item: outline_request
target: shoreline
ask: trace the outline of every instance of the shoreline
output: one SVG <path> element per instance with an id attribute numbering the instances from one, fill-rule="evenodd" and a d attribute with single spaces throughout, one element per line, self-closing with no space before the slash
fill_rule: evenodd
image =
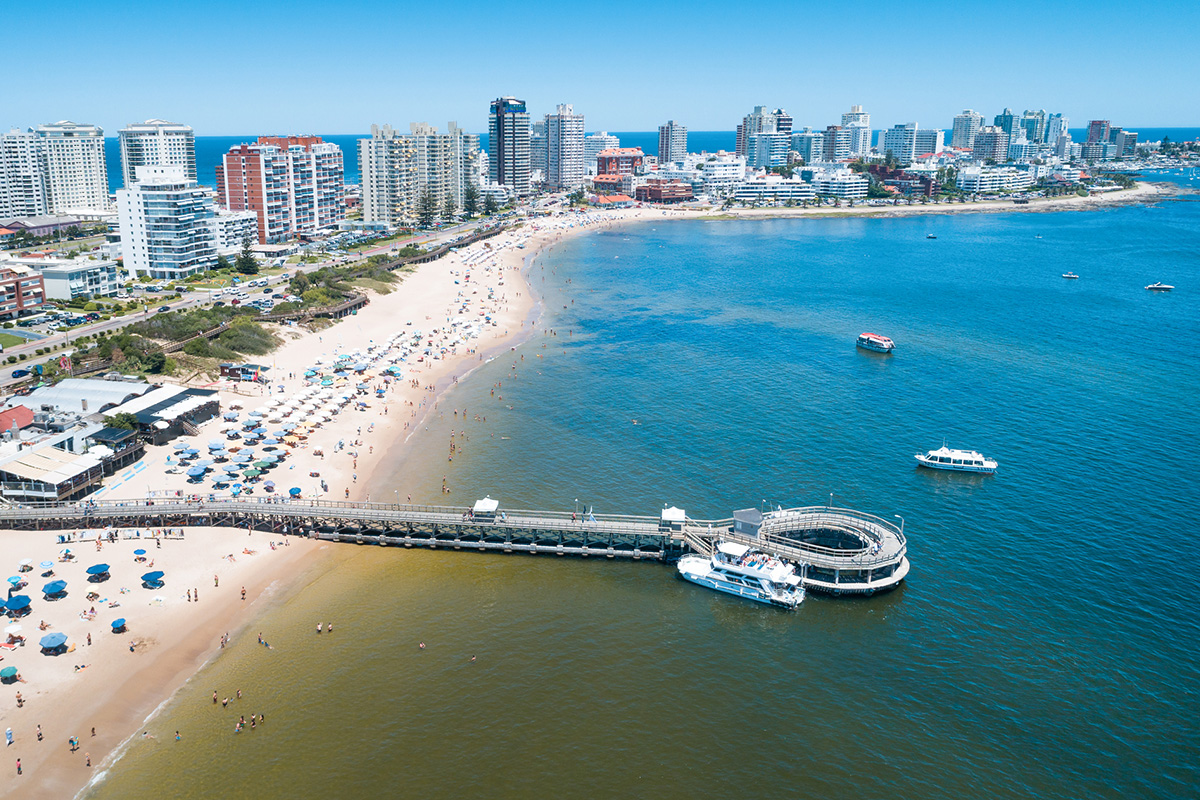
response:
<path id="1" fill-rule="evenodd" d="M 656 208 L 589 211 L 586 222 L 569 215 L 526 221 L 523 226 L 502 235 L 503 245 L 490 257 L 505 290 L 494 305 L 497 324 L 462 352 L 410 367 L 404 379 L 392 383 L 382 401 L 373 400 L 363 413 L 347 410 L 288 458 L 289 467 L 329 475 L 329 498 L 342 499 L 343 484 L 350 498 L 388 502 L 386 479 L 403 478 L 420 430 L 458 384 L 507 351 L 512 352 L 532 339 L 549 311 L 533 288 L 532 268 L 555 244 L 588 231 L 611 229 L 623 224 L 666 219 L 767 219 L 797 217 L 891 217 L 930 214 L 1087 210 L 1154 201 L 1168 194 L 1152 184 L 1139 183 L 1137 188 L 1093 198 L 1054 198 L 1020 207 L 1006 201 L 921 206 L 746 210 L 714 216 L 711 212 Z M 44 721 L 43 752 L 23 757 L 27 781 L 1 793 L 5 797 L 58 797 L 81 794 L 116 765 L 144 722 L 168 707 L 179 690 L 222 655 L 214 643 L 221 630 L 231 630 L 235 639 L 276 602 L 286 602 L 304 577 L 333 568 L 336 562 L 327 544 L 278 534 L 256 533 L 249 540 L 257 545 L 275 536 L 301 548 L 272 571 L 249 558 L 245 582 L 256 600 L 244 607 L 231 594 L 201 617 L 175 631 L 165 627 L 151 660 L 135 672 L 123 673 L 118 686 L 99 682 L 102 670 L 89 668 L 72 687 L 69 673 L 47 691 L 54 734 Z M 404 329 L 406 317 L 423 330 L 458 316 L 450 311 L 472 284 L 450 280 L 485 249 L 476 247 L 421 266 L 386 295 L 371 292 L 371 302 L 362 312 L 322 331 L 295 336 L 295 329 L 279 329 L 292 340 L 272 354 L 273 374 L 301 374 L 319 350 L 365 348 L 368 341 L 386 340 L 386 330 Z M 137 486 L 191 492 L 182 476 L 165 474 L 169 447 L 149 448 L 143 460 L 152 468 L 138 477 L 136 486 L 105 487 L 104 499 L 138 496 Z M 205 544 L 248 541 L 233 529 L 189 529 L 188 542 L 203 540 Z M 221 392 L 223 409 L 232 401 L 253 408 L 260 401 L 228 390 Z M 363 443 L 337 454 L 328 442 L 355 437 Z M 66 736 L 81 735 L 80 753 L 66 753 Z M 212 437 L 220 420 L 205 425 L 198 442 Z M 301 378 L 286 378 L 284 391 L 304 385 Z M 0 725 L 13 726 L 12 708 L 0 716 Z M 371 421 L 365 435 L 353 433 L 356 420 L 360 431 L 365 416 Z M 82 767 L 82 752 L 91 752 L 93 769 Z M 30 753 L 29 738 L 21 730 L 22 750 Z M 93 723 L 99 728 L 96 740 L 86 735 Z M 49 532 L 21 532 L 43 537 L 51 541 Z M 296 479 L 295 485 L 307 488 L 312 481 Z M 314 449 L 324 449 L 325 457 L 316 461 Z M 397 502 L 405 501 L 400 488 L 395 488 Z M 90 696 L 90 703 L 76 700 L 78 695 Z M 377 454 L 371 441 L 383 444 Z M 97 684 L 113 691 L 96 692 Z M 298 568 L 285 573 L 284 564 Z"/>

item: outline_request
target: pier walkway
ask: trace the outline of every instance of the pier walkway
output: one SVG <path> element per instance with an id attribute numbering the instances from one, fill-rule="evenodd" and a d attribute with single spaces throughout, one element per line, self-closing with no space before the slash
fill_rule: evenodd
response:
<path id="1" fill-rule="evenodd" d="M 735 512 L 734 519 L 693 521 L 677 508 L 658 517 L 498 509 L 494 500 L 486 514 L 458 507 L 336 501 L 279 497 L 202 498 L 190 497 L 37 504 L 0 507 L 0 528 L 97 532 L 109 528 L 156 528 L 206 526 L 228 526 L 362 544 L 669 561 L 691 551 L 710 554 L 717 541 L 737 541 L 806 566 L 806 588 L 840 594 L 871 593 L 897 585 L 908 572 L 905 537 L 899 529 L 880 518 L 852 510 L 826 507 L 799 508 L 762 513 L 752 510 Z"/>

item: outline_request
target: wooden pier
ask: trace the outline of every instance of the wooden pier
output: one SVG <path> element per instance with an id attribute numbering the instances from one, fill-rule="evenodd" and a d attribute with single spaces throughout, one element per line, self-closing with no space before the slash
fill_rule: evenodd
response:
<path id="1" fill-rule="evenodd" d="M 693 521 L 678 509 L 657 517 L 498 509 L 492 500 L 483 514 L 459 507 L 332 501 L 271 496 L 209 499 L 185 498 L 38 504 L 0 507 L 0 527 L 12 529 L 101 531 L 107 528 L 233 527 L 361 544 L 660 561 L 669 562 L 688 552 L 711 553 L 716 541 L 736 541 L 807 566 L 806 588 L 838 594 L 869 594 L 896 586 L 909 570 L 904 532 L 880 518 L 848 509 L 825 507 L 798 508 L 762 513 L 752 510 L 735 512 L 734 519 Z"/>

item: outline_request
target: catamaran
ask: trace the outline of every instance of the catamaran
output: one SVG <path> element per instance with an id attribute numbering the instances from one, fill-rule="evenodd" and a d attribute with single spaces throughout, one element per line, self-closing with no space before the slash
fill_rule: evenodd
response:
<path id="1" fill-rule="evenodd" d="M 678 573 L 683 579 L 716 590 L 765 604 L 793 610 L 803 601 L 805 595 L 801 575 L 797 574 L 796 567 L 774 556 L 754 550 L 746 545 L 733 542 L 719 542 L 710 556 L 691 554 L 682 557 L 677 564 Z"/>

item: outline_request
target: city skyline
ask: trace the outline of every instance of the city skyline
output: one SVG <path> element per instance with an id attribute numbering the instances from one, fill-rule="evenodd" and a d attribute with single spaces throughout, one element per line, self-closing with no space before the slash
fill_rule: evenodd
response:
<path id="1" fill-rule="evenodd" d="M 1188 45 L 1200 19 L 1197 9 L 1150 7 L 1130 16 L 1127 7 L 1106 3 L 1090 9 L 1086 19 L 1062 18 L 1059 40 L 1092 55 L 1085 62 L 1052 58 L 1035 32 L 1037 15 L 1054 16 L 1053 4 L 1020 3 L 980 32 L 961 23 L 972 13 L 922 19 L 922 40 L 951 42 L 970 36 L 972 59 L 955 58 L 944 48 L 880 47 L 888 35 L 860 32 L 832 7 L 771 3 L 782 19 L 794 14 L 822 31 L 844 26 L 846 37 L 795 37 L 805 56 L 763 71 L 759 61 L 736 58 L 676 57 L 672 47 L 633 49 L 627 62 L 592 71 L 582 59 L 576 69 L 546 70 L 535 43 L 586 35 L 589 11 L 528 2 L 506 12 L 520 20 L 520 39 L 502 60 L 489 45 L 496 22 L 493 7 L 469 2 L 451 28 L 434 10 L 405 9 L 401 18 L 391 6 L 368 0 L 337 8 L 345 24 L 311 25 L 314 15 L 328 14 L 328 7 L 304 0 L 287 15 L 272 14 L 266 4 L 213 2 L 179 8 L 133 2 L 119 15 L 97 7 L 80 7 L 65 19 L 40 6 L 25 11 L 27 29 L 55 29 L 55 59 L 38 58 L 45 41 L 21 36 L 11 43 L 13 78 L 0 127 L 27 127 L 66 119 L 100 126 L 108 136 L 127 125 L 158 117 L 189 125 L 200 135 L 317 133 L 360 134 L 381 118 L 456 120 L 468 131 L 486 132 L 488 103 L 497 96 L 520 96 L 536 118 L 567 102 L 588 117 L 588 130 L 651 131 L 668 118 L 697 131 L 733 130 L 749 108 L 760 104 L 786 108 L 801 126 L 834 124 L 852 103 L 869 110 L 876 130 L 911 121 L 946 129 L 962 108 L 975 108 L 988 117 L 1005 107 L 1056 110 L 1074 119 L 1118 118 L 1135 127 L 1183 127 L 1197 124 L 1200 90 L 1190 81 L 1158 78 L 1196 73 L 1197 57 Z M 669 5 L 629 9 L 640 21 L 637 41 L 684 42 L 695 36 L 718 36 L 732 45 L 766 37 L 757 20 L 721 15 L 717 7 Z M 174 30 L 188 30 L 187 39 L 173 43 L 175 57 L 200 63 L 195 79 L 182 83 L 177 70 L 147 69 L 136 44 Z M 237 103 L 235 88 L 254 76 L 284 67 L 304 76 Z M 393 49 L 401 35 L 405 56 L 377 75 L 359 68 L 361 53 Z M 229 14 L 254 15 L 259 8 L 272 25 L 230 35 Z M 854 19 L 887 19 L 887 7 L 874 3 Z M 322 52 L 325 66 L 317 70 L 297 53 Z M 357 24 L 374 15 L 381 23 L 393 17 L 404 26 Z M 100 71 L 102 89 L 80 78 Z M 820 82 L 810 76 L 828 64 Z M 115 49 L 130 41 L 128 56 Z"/>

